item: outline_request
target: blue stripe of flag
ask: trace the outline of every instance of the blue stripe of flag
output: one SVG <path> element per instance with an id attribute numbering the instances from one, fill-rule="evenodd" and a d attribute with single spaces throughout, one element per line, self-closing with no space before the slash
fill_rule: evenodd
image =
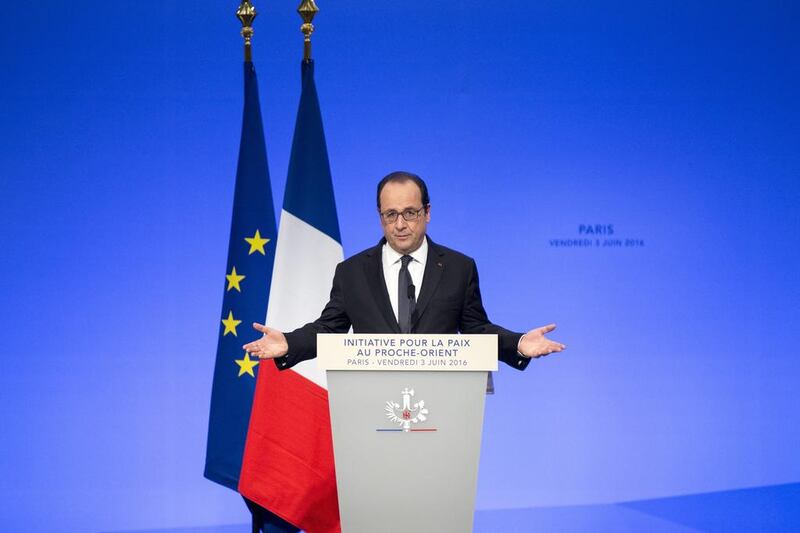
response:
<path id="1" fill-rule="evenodd" d="M 318 97 L 314 80 L 314 64 L 312 59 L 301 63 L 303 85 L 292 146 L 292 150 L 284 199 L 283 209 L 329 236 L 337 242 L 341 243 L 341 239 L 337 215 L 331 174 Z"/>

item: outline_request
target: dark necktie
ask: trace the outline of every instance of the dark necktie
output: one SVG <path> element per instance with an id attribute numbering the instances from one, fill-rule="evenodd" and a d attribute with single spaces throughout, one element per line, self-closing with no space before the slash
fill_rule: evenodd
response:
<path id="1" fill-rule="evenodd" d="M 410 333 L 411 329 L 411 320 L 415 305 L 415 289 L 408 269 L 408 265 L 411 261 L 412 257 L 408 255 L 401 256 L 401 268 L 399 272 L 398 285 L 398 322 L 402 333 Z"/>

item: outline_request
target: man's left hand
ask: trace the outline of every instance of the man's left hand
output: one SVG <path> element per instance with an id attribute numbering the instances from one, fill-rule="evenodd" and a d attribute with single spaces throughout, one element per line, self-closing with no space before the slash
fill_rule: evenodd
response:
<path id="1" fill-rule="evenodd" d="M 527 332 L 520 340 L 518 346 L 518 350 L 523 356 L 527 357 L 536 358 L 548 355 L 555 352 L 560 352 L 567 347 L 563 344 L 547 339 L 544 335 L 552 331 L 557 327 L 554 323 L 549 325 L 533 329 Z"/>

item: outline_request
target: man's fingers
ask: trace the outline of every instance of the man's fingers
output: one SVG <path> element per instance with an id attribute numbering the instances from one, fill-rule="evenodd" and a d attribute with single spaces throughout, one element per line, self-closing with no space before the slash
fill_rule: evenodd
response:
<path id="1" fill-rule="evenodd" d="M 253 328 L 265 334 L 267 334 L 269 330 L 266 326 L 258 323 L 253 323 Z"/>
<path id="2" fill-rule="evenodd" d="M 242 346 L 242 348 L 246 351 L 251 353 L 255 353 L 261 349 L 259 347 L 256 341 Z"/>
<path id="3" fill-rule="evenodd" d="M 540 332 L 540 333 L 545 334 L 550 332 L 556 329 L 556 324 L 552 323 L 551 324 L 541 327 L 536 330 Z"/>
<path id="4" fill-rule="evenodd" d="M 267 349 L 263 349 L 257 344 L 253 343 L 253 346 L 247 345 L 244 348 L 246 352 L 259 358 L 259 359 L 272 358 L 276 357 L 277 354 Z"/>
<path id="5" fill-rule="evenodd" d="M 270 359 L 280 357 L 286 353 L 285 348 L 282 348 L 280 342 L 276 342 L 275 339 L 266 336 L 268 333 L 277 331 L 255 323 L 253 327 L 260 326 L 262 327 L 257 329 L 264 332 L 265 336 L 255 341 L 243 345 L 242 348 L 251 355 L 256 356 L 260 359 Z"/>
<path id="6" fill-rule="evenodd" d="M 548 347 L 552 354 L 552 352 L 559 352 L 565 349 L 566 347 L 565 345 L 557 342 L 553 342 L 551 341 L 548 346 Z"/>

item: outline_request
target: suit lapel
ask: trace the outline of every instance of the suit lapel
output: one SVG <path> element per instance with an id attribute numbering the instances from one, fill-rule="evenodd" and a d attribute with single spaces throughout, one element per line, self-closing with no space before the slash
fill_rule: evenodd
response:
<path id="1" fill-rule="evenodd" d="M 364 264 L 365 273 L 370 293 L 374 295 L 377 305 L 386 321 L 392 328 L 394 333 L 400 333 L 400 328 L 391 306 L 391 304 L 387 290 L 383 270 L 381 249 L 384 241 L 382 240 L 380 244 L 373 248 L 367 255 L 367 260 Z"/>
<path id="2" fill-rule="evenodd" d="M 414 314 L 412 318 L 412 330 L 425 310 L 437 288 L 443 274 L 444 268 L 444 263 L 441 258 L 444 254 L 442 250 L 432 242 L 428 236 L 428 251 L 423 278 L 422 289 L 417 302 Z"/>

